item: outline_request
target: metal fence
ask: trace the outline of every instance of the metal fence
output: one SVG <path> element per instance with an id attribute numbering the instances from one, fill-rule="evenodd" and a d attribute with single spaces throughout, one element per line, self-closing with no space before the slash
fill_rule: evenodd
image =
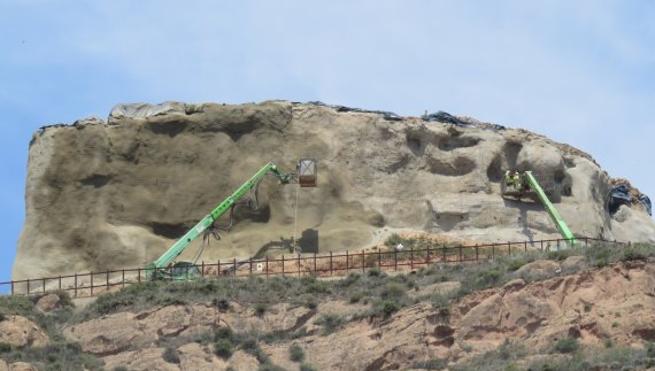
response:
<path id="1" fill-rule="evenodd" d="M 267 278 L 273 276 L 298 276 L 309 275 L 324 277 L 346 275 L 352 272 L 363 272 L 373 268 L 388 271 L 409 271 L 435 263 L 459 263 L 489 261 L 502 256 L 509 256 L 530 251 L 551 251 L 567 248 L 569 242 L 564 239 L 550 239 L 546 240 L 479 244 L 466 246 L 413 248 L 367 251 L 320 254 L 298 254 L 242 260 L 235 259 L 205 262 L 187 267 L 185 272 L 191 276 L 192 271 L 205 278 L 260 276 Z M 34 295 L 57 291 L 67 291 L 74 297 L 88 297 L 120 289 L 127 285 L 144 281 L 152 274 L 153 268 L 133 268 L 48 277 L 0 282 L 0 291 L 9 291 L 11 295 Z M 600 243 L 618 247 L 630 245 L 629 243 L 584 237 L 578 237 L 576 246 L 586 247 Z"/>

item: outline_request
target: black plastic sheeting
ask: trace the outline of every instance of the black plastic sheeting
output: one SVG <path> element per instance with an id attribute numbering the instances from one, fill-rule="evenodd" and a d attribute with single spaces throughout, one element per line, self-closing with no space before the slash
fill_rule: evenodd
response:
<path id="1" fill-rule="evenodd" d="M 648 214 L 652 216 L 652 204 L 650 199 L 647 195 L 643 194 L 641 194 L 639 198 L 639 201 L 643 204 L 646 209 L 648 213 Z"/>
<path id="2" fill-rule="evenodd" d="M 373 110 L 369 110 L 338 105 L 331 105 L 318 101 L 312 101 L 308 104 L 332 108 L 339 112 L 349 112 L 366 113 L 370 113 L 382 115 L 384 119 L 391 121 L 399 121 L 403 120 L 403 117 L 396 114 L 392 112 L 386 111 Z"/>
<path id="3" fill-rule="evenodd" d="M 483 123 L 484 124 L 477 123 L 479 124 L 472 123 L 455 116 L 443 111 L 437 111 L 439 112 L 426 114 L 420 117 L 422 120 L 428 122 L 432 122 L 447 123 L 458 126 L 463 127 L 480 127 L 480 126 L 494 130 L 502 130 L 507 129 L 502 125 Z"/>
<path id="4" fill-rule="evenodd" d="M 610 193 L 608 205 L 609 210 L 610 214 L 616 213 L 621 205 L 631 206 L 632 200 L 629 187 L 626 185 L 622 184 L 613 187 Z M 652 216 L 652 204 L 650 198 L 644 194 L 639 195 L 639 201 L 644 207 L 648 213 L 648 214 Z"/>

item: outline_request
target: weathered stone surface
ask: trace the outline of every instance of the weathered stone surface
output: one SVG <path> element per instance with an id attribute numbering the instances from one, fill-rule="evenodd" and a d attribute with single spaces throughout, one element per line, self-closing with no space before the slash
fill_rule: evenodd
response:
<path id="1" fill-rule="evenodd" d="M 564 273 L 568 273 L 581 270 L 586 266 L 585 259 L 583 256 L 570 256 L 560 263 L 561 268 Z"/>
<path id="2" fill-rule="evenodd" d="M 17 347 L 28 346 L 40 347 L 49 344 L 49 339 L 46 333 L 36 324 L 32 321 L 22 316 L 12 315 L 6 316 L 5 320 L 0 321 L 0 343 L 7 343 Z"/>
<path id="3" fill-rule="evenodd" d="M 58 295 L 54 294 L 47 294 L 40 298 L 39 299 L 36 304 L 36 308 L 42 312 L 46 313 L 56 309 L 60 307 L 61 303 L 61 299 Z"/>
<path id="4" fill-rule="evenodd" d="M 610 178 L 587 154 L 526 131 L 474 124 L 464 126 L 343 110 L 325 106 L 275 101 L 240 105 L 165 103 L 161 105 L 119 105 L 112 110 L 107 124 L 99 120 L 83 120 L 78 125 L 45 128 L 35 134 L 30 148 L 26 195 L 27 214 L 12 274 L 15 279 L 81 271 L 143 265 L 158 257 L 168 246 L 265 163 L 272 160 L 285 170 L 293 170 L 299 157 L 313 157 L 319 161 L 318 188 L 300 190 L 297 219 L 297 232 L 312 228 L 319 231 L 319 252 L 361 248 L 381 242 L 392 232 L 421 231 L 452 238 L 482 241 L 498 241 L 552 238 L 560 236 L 540 206 L 500 198 L 500 181 L 505 168 L 533 169 L 545 188 L 559 199 L 557 207 L 575 234 L 626 240 L 655 242 L 655 224 L 643 210 L 622 211 L 612 220 L 605 208 Z M 237 211 L 235 228 L 202 256 L 207 261 L 236 256 L 249 256 L 264 246 L 281 246 L 280 237 L 291 239 L 294 229 L 295 186 L 280 186 L 270 179 L 261 184 L 259 212 Z"/>
<path id="5" fill-rule="evenodd" d="M 515 272 L 516 276 L 517 276 L 529 281 L 530 280 L 542 279 L 546 277 L 550 277 L 555 275 L 561 272 L 560 264 L 551 260 L 538 260 L 524 265 Z"/>

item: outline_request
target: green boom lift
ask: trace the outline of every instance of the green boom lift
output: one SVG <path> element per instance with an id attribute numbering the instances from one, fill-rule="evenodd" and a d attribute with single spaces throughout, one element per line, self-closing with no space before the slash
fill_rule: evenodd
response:
<path id="1" fill-rule="evenodd" d="M 516 171 L 508 171 L 505 175 L 502 185 L 501 191 L 504 197 L 511 196 L 520 200 L 524 197 L 536 196 L 536 199 L 543 205 L 554 224 L 564 239 L 568 241 L 570 245 L 574 245 L 576 241 L 575 237 L 558 211 L 554 206 L 541 186 L 531 171 L 520 172 Z"/>
<path id="2" fill-rule="evenodd" d="M 283 184 L 288 184 L 296 179 L 296 173 L 282 173 L 275 163 L 269 162 L 219 204 L 208 214 L 171 246 L 166 252 L 153 262 L 146 266 L 146 275 L 150 278 L 164 278 L 180 280 L 199 274 L 198 270 L 194 263 L 184 262 L 178 262 L 172 265 L 176 258 L 195 240 L 214 227 L 214 223 L 222 216 L 236 205 L 238 201 L 245 197 L 250 191 L 254 190 L 262 179 L 269 173 L 273 175 Z M 300 187 L 311 187 L 316 185 L 316 168 L 314 160 L 304 159 L 299 162 L 298 169 L 300 173 Z"/>

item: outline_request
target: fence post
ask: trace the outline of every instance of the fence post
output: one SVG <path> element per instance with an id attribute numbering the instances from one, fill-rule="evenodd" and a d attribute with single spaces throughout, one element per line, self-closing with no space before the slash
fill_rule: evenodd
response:
<path id="1" fill-rule="evenodd" d="M 60 291 L 62 288 L 62 276 L 60 275 L 58 279 L 58 287 Z"/>
<path id="2" fill-rule="evenodd" d="M 249 259 L 249 274 L 252 275 L 253 267 L 253 261 L 251 256 Z"/>
<path id="3" fill-rule="evenodd" d="M 495 260 L 495 243 L 492 243 L 492 261 Z"/>
<path id="4" fill-rule="evenodd" d="M 362 273 L 366 272 L 365 271 L 365 257 L 366 255 L 364 251 L 362 249 Z"/>
<path id="5" fill-rule="evenodd" d="M 221 263 L 219 258 L 217 261 L 217 277 L 221 275 Z"/>
<path id="6" fill-rule="evenodd" d="M 346 251 L 346 274 L 350 273 L 349 272 L 349 253 L 347 249 Z"/>
<path id="7" fill-rule="evenodd" d="M 45 277 L 42 281 L 43 294 L 44 293 L 46 292 L 46 279 Z"/>
<path id="8" fill-rule="evenodd" d="M 30 293 L 30 279 L 27 279 L 27 295 L 31 294 Z"/>
<path id="9" fill-rule="evenodd" d="M 413 260 L 413 255 L 414 257 L 413 250 L 413 245 L 410 249 L 410 270 L 413 270 L 414 269 Z"/>
<path id="10" fill-rule="evenodd" d="M 138 283 L 142 282 L 141 281 L 141 268 L 137 268 L 138 276 Z"/>
<path id="11" fill-rule="evenodd" d="M 381 250 L 379 247 L 377 251 L 378 261 L 378 269 L 380 270 L 382 269 L 381 264 Z"/>
<path id="12" fill-rule="evenodd" d="M 14 285 L 14 281 L 12 279 L 11 284 L 11 295 L 14 295 L 15 291 Z"/>
<path id="13" fill-rule="evenodd" d="M 511 244 L 508 240 L 507 245 L 508 243 L 508 256 L 511 256 Z"/>
<path id="14" fill-rule="evenodd" d="M 268 279 L 269 275 L 269 257 L 267 254 L 265 261 L 265 270 L 266 276 Z"/>
<path id="15" fill-rule="evenodd" d="M 125 285 L 125 269 L 122 269 L 122 286 L 124 289 Z"/>
<path id="16" fill-rule="evenodd" d="M 479 260 L 479 248 L 477 243 L 475 246 L 476 262 L 480 261 Z"/>
<path id="17" fill-rule="evenodd" d="M 313 266 L 314 274 L 315 274 L 319 273 L 317 271 L 317 254 L 318 253 L 314 252 L 313 261 Z"/>
<path id="18" fill-rule="evenodd" d="M 397 256 L 397 252 L 398 252 L 395 248 L 394 250 L 394 270 L 397 271 L 398 263 Z"/>
<path id="19" fill-rule="evenodd" d="M 93 272 L 90 272 L 90 295 L 93 296 L 94 283 L 93 276 Z"/>
<path id="20" fill-rule="evenodd" d="M 463 247 L 461 244 L 459 247 L 459 259 L 460 263 L 463 262 Z"/>
<path id="21" fill-rule="evenodd" d="M 300 255 L 298 252 L 297 257 L 297 261 L 298 277 L 302 276 L 301 275 L 301 270 L 300 259 Z"/>
<path id="22" fill-rule="evenodd" d="M 106 274 L 106 286 L 108 292 L 109 289 L 109 279 L 110 271 L 107 271 Z"/>
<path id="23" fill-rule="evenodd" d="M 331 277 L 333 274 L 333 254 L 331 250 L 330 252 L 329 267 Z"/>
<path id="24" fill-rule="evenodd" d="M 588 237 L 586 237 L 584 238 L 585 244 L 585 248 L 589 247 L 588 246 Z"/>
<path id="25" fill-rule="evenodd" d="M 77 292 L 78 280 L 77 273 L 75 273 L 74 276 L 74 297 L 77 297 Z"/>
<path id="26" fill-rule="evenodd" d="M 557 251 L 561 250 L 560 249 L 560 239 L 557 239 Z"/>
<path id="27" fill-rule="evenodd" d="M 282 255 L 282 274 L 284 278 L 285 275 L 285 258 L 283 253 Z"/>
<path id="28" fill-rule="evenodd" d="M 201 263 L 201 277 L 203 277 L 204 279 L 205 273 L 205 266 L 204 259 Z"/>
<path id="29" fill-rule="evenodd" d="M 544 248 L 543 245 L 543 240 L 540 240 L 540 249 L 543 253 Z"/>
<path id="30" fill-rule="evenodd" d="M 527 241 L 524 241 L 524 252 L 527 252 Z"/>

